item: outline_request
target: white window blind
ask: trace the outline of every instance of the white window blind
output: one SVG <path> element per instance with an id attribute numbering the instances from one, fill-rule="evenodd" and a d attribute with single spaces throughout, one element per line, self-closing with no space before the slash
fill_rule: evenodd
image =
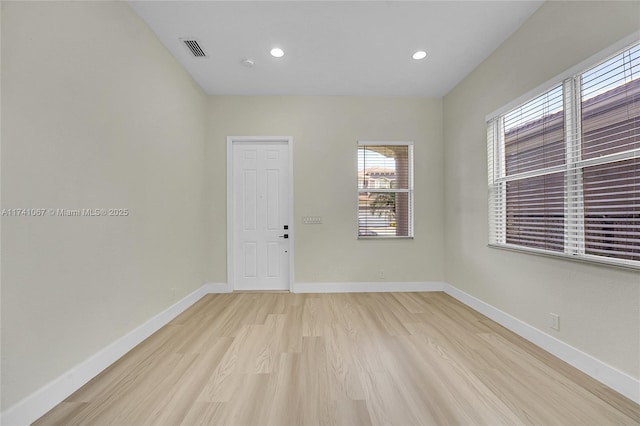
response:
<path id="1" fill-rule="evenodd" d="M 358 238 L 379 237 L 413 237 L 413 144 L 408 142 L 395 143 L 369 142 L 360 142 L 358 146 Z"/>
<path id="2" fill-rule="evenodd" d="M 591 68 L 559 82 L 538 96 L 507 112 L 491 118 L 487 124 L 489 195 L 489 233 L 490 245 L 553 253 L 589 260 L 640 267 L 640 43 Z"/>
<path id="3" fill-rule="evenodd" d="M 584 165 L 583 174 L 585 253 L 594 255 L 640 261 L 640 43 L 580 75 L 580 97 L 582 132 L 582 158 Z"/>

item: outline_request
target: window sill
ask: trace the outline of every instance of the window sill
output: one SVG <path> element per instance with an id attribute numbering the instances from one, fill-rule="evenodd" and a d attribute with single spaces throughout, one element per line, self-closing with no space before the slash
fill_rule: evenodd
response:
<path id="1" fill-rule="evenodd" d="M 572 255 L 564 253 L 554 252 L 532 248 L 503 244 L 487 244 L 487 247 L 495 249 L 532 254 L 552 258 L 568 260 L 582 263 L 593 264 L 636 271 L 640 270 L 640 262 L 634 261 L 629 261 L 590 255 Z"/>

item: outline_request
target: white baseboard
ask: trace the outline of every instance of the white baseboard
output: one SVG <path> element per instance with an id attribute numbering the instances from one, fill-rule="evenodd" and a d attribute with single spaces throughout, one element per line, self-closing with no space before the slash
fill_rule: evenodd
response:
<path id="1" fill-rule="evenodd" d="M 205 284 L 184 298 L 101 350 L 88 359 L 76 366 L 11 407 L 0 414 L 0 425 L 29 425 L 54 407 L 97 375 L 137 345 L 165 325 L 196 302 L 207 293 L 228 292 L 227 284 Z"/>
<path id="2" fill-rule="evenodd" d="M 295 283 L 293 293 L 346 293 L 369 292 L 422 292 L 443 291 L 445 283 L 441 282 L 344 282 L 340 283 Z"/>
<path id="3" fill-rule="evenodd" d="M 451 296 L 536 345 L 635 402 L 640 404 L 640 380 L 626 374 L 599 360 L 512 316 L 446 283 L 443 290 Z"/>

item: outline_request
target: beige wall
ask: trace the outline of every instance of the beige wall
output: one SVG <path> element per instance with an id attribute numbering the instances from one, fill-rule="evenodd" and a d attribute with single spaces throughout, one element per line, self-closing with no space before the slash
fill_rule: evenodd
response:
<path id="1" fill-rule="evenodd" d="M 635 271 L 585 264 L 487 248 L 487 181 L 485 116 L 495 110 L 640 28 L 640 2 L 547 2 L 517 32 L 451 92 L 444 98 L 446 279 L 449 283 L 636 378 L 640 377 L 640 274 Z M 560 331 L 551 330 L 548 325 L 549 311 L 561 315 Z"/>
<path id="2" fill-rule="evenodd" d="M 131 214 L 127 218 L 105 217 L 2 217 L 2 409 L 6 409 L 202 285 L 206 280 L 203 188 L 206 97 L 127 4 L 117 2 L 2 2 L 2 208 L 128 208 Z"/>
<path id="3" fill-rule="evenodd" d="M 294 140 L 294 166 L 295 282 L 379 282 L 379 270 L 384 270 L 386 281 L 443 281 L 442 221 L 443 182 L 442 153 L 442 100 L 407 98 L 309 97 L 228 97 L 214 96 L 209 99 L 208 115 L 210 124 L 207 148 L 207 162 L 212 244 L 210 275 L 215 282 L 226 282 L 226 136 L 292 136 Z M 356 190 L 357 178 L 357 140 L 413 141 L 415 162 L 415 238 L 411 240 L 357 240 Z M 322 225 L 302 225 L 302 216 L 322 216 Z"/>

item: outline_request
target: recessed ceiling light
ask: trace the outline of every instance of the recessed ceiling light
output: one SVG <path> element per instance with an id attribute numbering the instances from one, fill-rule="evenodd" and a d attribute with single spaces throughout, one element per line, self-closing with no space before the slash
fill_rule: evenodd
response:
<path id="1" fill-rule="evenodd" d="M 274 57 L 279 58 L 283 56 L 284 56 L 284 51 L 280 48 L 273 48 L 272 50 L 271 48 L 270 54 Z"/>
<path id="2" fill-rule="evenodd" d="M 427 55 L 428 54 L 424 51 L 420 50 L 413 53 L 412 58 L 415 60 L 419 60 L 424 59 Z"/>
<path id="3" fill-rule="evenodd" d="M 251 59 L 246 58 L 242 60 L 241 63 L 244 66 L 250 68 L 254 66 L 254 61 Z"/>

